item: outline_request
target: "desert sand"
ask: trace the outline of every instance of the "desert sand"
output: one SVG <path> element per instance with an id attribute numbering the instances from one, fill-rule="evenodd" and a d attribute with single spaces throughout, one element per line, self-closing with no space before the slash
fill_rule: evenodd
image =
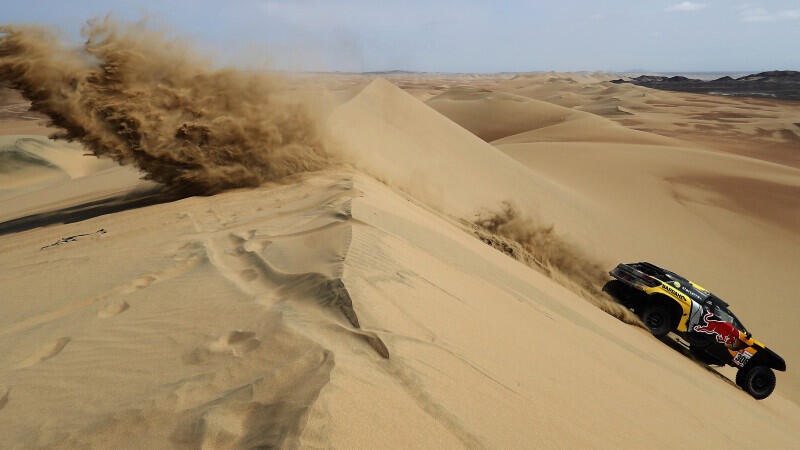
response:
<path id="1" fill-rule="evenodd" d="M 800 264 L 800 104 L 685 94 L 608 83 L 613 74 L 547 74 L 513 75 L 401 75 L 384 78 L 344 75 L 306 77 L 289 84 L 293 90 L 327 94 L 308 95 L 332 159 L 328 166 L 213 195 L 138 201 L 162 194 L 157 183 L 143 180 L 135 167 L 88 155 L 80 144 L 46 139 L 50 132 L 18 97 L 6 97 L 0 124 L 0 431 L 6 448 L 378 448 L 794 448 L 800 438 L 800 387 L 796 289 Z M 779 372 L 775 394 L 757 402 L 735 385 L 732 370 L 705 367 L 611 314 L 610 298 L 592 300 L 568 268 L 601 267 L 643 260 L 663 265 L 699 282 L 729 302 L 753 335 L 787 359 L 788 372 Z M 553 228 L 551 237 L 569 244 L 560 275 L 504 254 L 475 237 L 475 220 L 512 204 L 530 227 Z"/>

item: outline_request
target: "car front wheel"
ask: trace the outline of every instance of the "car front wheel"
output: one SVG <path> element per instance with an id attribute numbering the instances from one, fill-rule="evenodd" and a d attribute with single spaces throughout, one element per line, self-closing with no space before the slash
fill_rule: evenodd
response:
<path id="1" fill-rule="evenodd" d="M 774 390 L 776 383 L 776 378 L 774 373 L 771 368 L 762 365 L 759 365 L 739 370 L 744 371 L 741 375 L 737 373 L 737 383 L 747 392 L 753 397 L 758 400 L 768 397 Z"/>

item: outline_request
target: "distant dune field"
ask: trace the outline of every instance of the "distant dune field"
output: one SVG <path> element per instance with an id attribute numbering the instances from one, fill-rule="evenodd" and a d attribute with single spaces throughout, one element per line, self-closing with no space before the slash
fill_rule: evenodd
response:
<path id="1" fill-rule="evenodd" d="M 290 161 L 277 176 L 192 194 L 143 179 L 136 163 L 73 143 L 45 137 L 58 128 L 41 125 L 42 116 L 28 116 L 26 101 L 8 92 L 0 117 L 0 434 L 12 448 L 793 448 L 800 437 L 796 275 L 800 272 L 800 106 L 789 102 L 698 96 L 609 83 L 615 74 L 446 75 L 447 74 L 337 75 L 289 78 L 276 86 L 273 98 L 303 102 L 324 164 L 292 165 L 293 145 L 269 147 L 278 154 L 248 160 L 268 165 Z M 608 270 L 619 262 L 654 261 L 705 285 L 728 302 L 758 339 L 787 359 L 788 372 L 779 372 L 776 393 L 764 401 L 755 401 L 732 382 L 734 371 L 704 367 L 654 338 L 599 289 Z M 193 165 L 203 155 L 203 135 L 191 136 L 201 153 L 183 153 L 176 135 L 165 136 L 175 154 L 156 153 L 180 173 L 198 174 L 194 180 L 213 180 L 235 157 L 221 144 L 206 165 Z M 504 232 L 494 235 L 478 225 L 508 219 Z M 295 121 L 262 122 L 267 136 Z"/>

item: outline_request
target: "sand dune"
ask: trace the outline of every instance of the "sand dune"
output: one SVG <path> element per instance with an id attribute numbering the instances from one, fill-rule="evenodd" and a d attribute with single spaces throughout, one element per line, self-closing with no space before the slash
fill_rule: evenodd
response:
<path id="1" fill-rule="evenodd" d="M 261 445 L 359 447 L 381 442 L 400 447 L 525 447 L 534 442 L 543 447 L 598 445 L 608 447 L 649 445 L 665 414 L 673 414 L 672 392 L 685 392 L 699 403 L 726 411 L 731 421 L 749 421 L 756 433 L 737 438 L 736 442 L 762 443 L 765 435 L 777 446 L 792 446 L 796 406 L 776 396 L 766 410 L 734 387 L 632 327 L 622 325 L 548 279 L 496 251 L 370 178 L 344 170 L 300 178 L 293 184 L 190 199 L 62 226 L 64 233 L 105 226 L 109 235 L 42 252 L 36 245 L 53 233 L 47 229 L 27 232 L 3 253 L 19 262 L 4 268 L 3 284 L 13 289 L 2 324 L 3 384 L 13 386 L 3 411 L 10 418 L 1 425 L 5 437 L 23 446 L 106 446 L 249 447 Z M 690 415 L 674 417 L 687 432 L 659 442 L 698 447 L 729 439 L 724 429 L 710 429 Z M 29 267 L 47 263 L 54 292 L 50 297 L 32 296 Z M 94 275 L 112 254 L 124 254 L 127 262 L 98 280 Z M 624 432 L 599 420 L 612 407 L 616 421 L 639 424 Z M 97 317 L 120 299 L 130 306 L 110 317 Z M 340 280 L 336 289 L 326 280 Z"/>
<path id="2" fill-rule="evenodd" d="M 62 142 L 58 142 L 36 136 L 17 136 L 11 135 L 0 137 L 0 175 L 0 190 L 8 190 L 36 186 L 52 181 L 57 181 L 65 179 L 77 179 L 106 169 L 118 167 L 113 161 L 94 158 L 87 158 L 81 146 Z"/>
<path id="3" fill-rule="evenodd" d="M 339 78 L 296 82 L 327 84 L 333 91 L 318 112 L 325 115 L 325 140 L 334 164 L 321 171 L 301 173 L 257 187 L 183 199 L 105 214 L 85 212 L 79 221 L 63 224 L 35 215 L 156 188 L 127 168 L 110 167 L 43 139 L 9 137 L 4 190 L 0 192 L 0 280 L 4 293 L 0 329 L 0 433 L 13 447 L 120 448 L 386 447 L 403 448 L 612 448 L 736 446 L 790 448 L 797 443 L 800 412 L 792 314 L 800 232 L 795 204 L 800 183 L 797 168 L 704 147 L 702 140 L 655 130 L 633 129 L 624 122 L 530 96 L 544 94 L 590 103 L 611 95 L 629 109 L 646 89 L 614 90 L 604 74 L 549 74 L 524 76 L 391 78 L 416 96 L 383 79 Z M 702 366 L 634 327 L 615 319 L 543 273 L 476 239 L 468 222 L 508 201 L 585 253 L 587 259 L 609 265 L 628 260 L 654 260 L 698 280 L 729 301 L 756 336 L 786 357 L 790 372 L 778 374 L 778 390 L 768 399 L 758 403 L 733 384 L 729 373 Z M 26 215 L 34 221 L 21 231 L 1 226 Z M 747 423 L 747 434 L 719 425 L 720 414 L 731 424 Z M 658 106 L 649 105 L 645 128 L 655 128 Z"/>
<path id="4" fill-rule="evenodd" d="M 56 166 L 32 153 L 16 148 L 7 148 L 0 153 L 0 167 L 2 167 L 0 174 L 0 188 L 7 190 L 15 189 L 31 185 L 35 185 L 52 180 L 56 180 L 68 176 Z"/>
<path id="5" fill-rule="evenodd" d="M 563 142 L 575 141 L 632 143 L 662 145 L 689 145 L 686 141 L 666 137 L 656 134 L 638 131 L 619 125 L 612 121 L 581 109 L 574 109 L 501 91 L 494 91 L 484 88 L 479 90 L 460 87 L 454 87 L 426 101 L 428 105 L 485 141 L 496 143 L 513 143 L 550 141 Z"/>
<path id="6" fill-rule="evenodd" d="M 385 80 L 377 78 L 358 95 L 337 109 L 327 120 L 334 146 L 346 160 L 373 175 L 456 217 L 469 217 L 482 208 L 493 207 L 506 200 L 535 204 L 536 194 L 546 192 L 550 195 L 562 195 L 557 187 L 545 181 L 531 177 L 529 171 L 501 152 L 416 99 Z M 493 171 L 484 171 L 483 167 L 493 167 Z"/>
<path id="7" fill-rule="evenodd" d="M 30 110 L 30 103 L 17 91 L 0 86 L 0 136 L 13 135 L 40 135 L 45 136 L 57 131 L 56 129 L 47 127 L 45 123 L 46 117 Z"/>
<path id="8" fill-rule="evenodd" d="M 39 136 L 12 136 L 0 136 L 0 220 L 16 219 L 26 215 L 67 208 L 106 199 L 113 196 L 122 196 L 137 192 L 155 189 L 154 183 L 141 180 L 142 173 L 129 167 L 121 167 L 111 160 L 87 156 L 82 146 L 52 140 Z"/>
<path id="9" fill-rule="evenodd" d="M 800 158 L 796 151 L 800 137 L 800 129 L 797 125 L 800 109 L 796 102 L 728 97 L 660 91 L 632 85 L 618 85 L 603 81 L 596 83 L 572 83 L 568 75 L 551 77 L 545 82 L 523 78 L 498 82 L 487 89 L 529 97 L 607 117 L 627 127 L 696 143 L 707 149 L 738 154 L 800 168 Z"/>
<path id="10" fill-rule="evenodd" d="M 622 144 L 674 145 L 686 145 L 686 143 L 673 138 L 669 138 L 654 134 L 639 131 L 620 126 L 604 118 L 588 114 L 573 117 L 560 123 L 541 128 L 530 130 L 493 141 L 492 144 L 528 143 L 543 142 L 614 142 Z"/>
<path id="11" fill-rule="evenodd" d="M 467 90 L 463 88 L 454 88 L 425 101 L 428 105 L 487 142 L 530 130 L 542 128 L 560 123 L 577 114 L 570 109 L 508 93 Z"/>

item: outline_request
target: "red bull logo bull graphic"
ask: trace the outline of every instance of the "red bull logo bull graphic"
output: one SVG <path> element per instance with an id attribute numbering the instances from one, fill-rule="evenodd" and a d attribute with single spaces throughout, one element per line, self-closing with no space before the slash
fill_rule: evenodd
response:
<path id="1" fill-rule="evenodd" d="M 693 331 L 703 333 L 715 335 L 716 341 L 727 345 L 732 346 L 736 344 L 739 338 L 739 330 L 729 323 L 723 321 L 711 319 L 714 314 L 710 311 L 705 314 L 703 318 L 705 325 L 697 325 L 693 327 Z"/>

